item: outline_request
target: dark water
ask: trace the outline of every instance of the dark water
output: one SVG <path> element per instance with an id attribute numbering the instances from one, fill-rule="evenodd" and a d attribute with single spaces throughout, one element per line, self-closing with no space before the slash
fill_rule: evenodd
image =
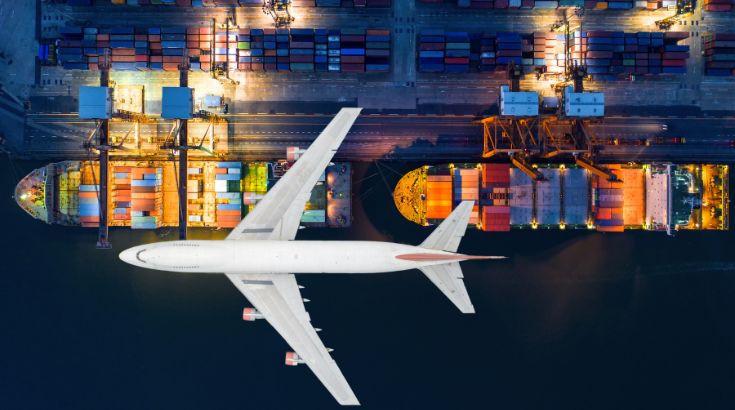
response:
<path id="1" fill-rule="evenodd" d="M 505 262 L 464 262 L 466 281 L 478 314 L 462 315 L 417 271 L 367 276 L 300 276 L 314 325 L 325 329 L 321 334 L 366 409 L 675 409 L 733 409 L 735 402 L 735 240 L 733 233 L 684 233 L 675 238 L 655 233 L 602 234 L 587 232 L 519 232 L 488 234 L 470 231 L 459 249 L 466 253 L 510 255 Z M 243 323 L 239 317 L 246 300 L 224 277 L 146 271 L 121 264 L 116 253 L 129 246 L 159 239 L 155 234 L 118 230 L 112 232 L 114 252 L 94 250 L 95 231 L 46 225 L 25 215 L 10 198 L 15 177 L 7 159 L 0 159 L 0 213 L 3 217 L 1 237 L 0 315 L 3 331 L 0 341 L 0 409 L 325 409 L 338 407 L 306 367 L 288 368 L 282 364 L 287 345 L 267 323 Z M 398 217 L 385 188 L 397 177 L 390 169 L 363 166 L 357 179 L 367 176 L 355 202 L 355 226 L 349 230 L 301 230 L 301 239 L 387 239 L 410 243 L 420 242 L 428 232 Z M 19 175 L 40 164 L 15 162 Z M 224 233 L 199 232 L 194 237 L 224 237 Z"/>

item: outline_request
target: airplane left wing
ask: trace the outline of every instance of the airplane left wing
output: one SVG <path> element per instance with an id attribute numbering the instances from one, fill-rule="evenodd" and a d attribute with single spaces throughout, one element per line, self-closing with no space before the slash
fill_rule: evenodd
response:
<path id="1" fill-rule="evenodd" d="M 231 240 L 255 239 L 266 240 L 293 240 L 296 235 L 305 206 L 316 183 L 333 157 L 354 122 L 359 115 L 361 108 L 342 108 L 317 138 L 305 152 L 255 207 L 231 232 L 226 239 Z"/>
<path id="2" fill-rule="evenodd" d="M 310 318 L 304 307 L 299 289 L 293 274 L 264 274 L 260 275 L 231 273 L 225 273 L 230 280 L 287 342 L 297 355 L 299 360 L 307 365 L 327 389 L 341 405 L 360 405 L 357 399 L 336 363 L 332 358 L 310 323 Z"/>

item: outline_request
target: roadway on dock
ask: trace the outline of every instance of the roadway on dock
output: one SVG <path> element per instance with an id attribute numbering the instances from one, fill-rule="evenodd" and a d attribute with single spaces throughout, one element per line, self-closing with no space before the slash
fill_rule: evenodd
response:
<path id="1" fill-rule="evenodd" d="M 472 116 L 398 114 L 370 114 L 359 117 L 336 157 L 341 160 L 370 161 L 378 159 L 439 161 L 454 160 L 478 160 L 482 150 L 482 127 L 475 122 L 477 118 Z M 594 135 L 601 139 L 618 138 L 621 142 L 621 146 L 605 147 L 601 155 L 620 155 L 622 151 L 636 154 L 629 160 L 645 159 L 648 154 L 677 156 L 681 161 L 690 160 L 687 151 L 704 155 L 709 151 L 714 157 L 735 159 L 735 147 L 730 146 L 735 139 L 735 118 L 610 117 L 589 126 Z M 286 146 L 308 147 L 332 117 L 328 114 L 235 114 L 227 116 L 229 157 L 250 160 L 269 160 L 285 157 Z M 74 114 L 35 114 L 28 117 L 29 130 L 24 149 L 29 155 L 47 157 L 60 156 L 86 157 L 87 153 L 79 145 L 94 127 L 94 122 L 77 119 Z M 141 128 L 141 138 L 150 139 L 155 143 L 164 141 L 172 126 L 171 122 L 161 121 Z M 644 138 L 681 137 L 687 139 L 685 144 L 661 144 L 655 147 L 646 147 L 639 142 Z M 131 127 L 115 122 L 112 137 L 120 138 Z M 190 135 L 190 140 L 198 141 L 202 136 Z"/>

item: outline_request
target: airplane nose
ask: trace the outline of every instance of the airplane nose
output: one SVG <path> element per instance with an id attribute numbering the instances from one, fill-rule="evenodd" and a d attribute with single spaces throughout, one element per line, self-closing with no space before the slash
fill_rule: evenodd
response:
<path id="1" fill-rule="evenodd" d="M 124 262 L 129 264 L 136 265 L 135 260 L 135 254 L 136 250 L 135 248 L 131 248 L 121 252 L 118 257 Z"/>

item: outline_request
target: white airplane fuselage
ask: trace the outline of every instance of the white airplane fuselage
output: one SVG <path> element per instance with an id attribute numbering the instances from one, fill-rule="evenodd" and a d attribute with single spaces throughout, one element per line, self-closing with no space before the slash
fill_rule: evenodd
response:
<path id="1" fill-rule="evenodd" d="M 469 259 L 484 258 L 388 242 L 362 241 L 275 241 L 263 240 L 241 241 L 187 240 L 155 243 L 131 248 L 119 254 L 121 259 L 130 264 L 150 269 L 179 272 L 214 273 L 231 272 L 261 274 L 266 273 L 375 273 L 399 271 Z"/>

